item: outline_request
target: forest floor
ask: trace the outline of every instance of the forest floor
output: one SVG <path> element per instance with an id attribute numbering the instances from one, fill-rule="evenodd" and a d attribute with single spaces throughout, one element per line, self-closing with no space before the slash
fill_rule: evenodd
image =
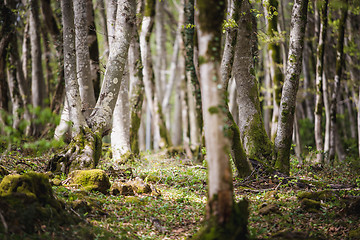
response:
<path id="1" fill-rule="evenodd" d="M 186 239 L 196 233 L 201 228 L 205 215 L 207 183 L 206 164 L 196 164 L 180 155 L 169 158 L 165 152 L 155 154 L 142 154 L 140 159 L 122 166 L 126 173 L 120 177 L 112 173 L 112 167 L 108 157 L 103 157 L 98 167 L 108 172 L 111 182 L 126 178 L 132 178 L 139 177 L 158 190 L 161 194 L 136 194 L 132 196 L 113 195 L 98 193 L 85 193 L 66 185 L 66 175 L 60 176 L 63 184 L 59 186 L 53 186 L 55 196 L 65 202 L 68 210 L 82 219 L 78 225 L 52 229 L 47 228 L 45 223 L 37 233 L 25 235 L 21 233 L 7 237 L 11 239 L 82 239 L 84 235 L 80 232 L 85 232 L 94 239 Z M 235 200 L 245 198 L 249 200 L 249 234 L 254 239 L 360 239 L 360 208 L 359 204 L 360 188 L 360 163 L 348 162 L 326 169 L 312 167 L 306 164 L 299 166 L 296 159 L 292 159 L 291 177 L 283 177 L 276 175 L 269 176 L 260 171 L 255 171 L 252 178 L 246 179 L 234 178 Z M 50 157 L 50 153 L 37 157 L 26 155 L 15 151 L 2 156 L 0 165 L 10 173 L 18 173 L 30 171 L 45 172 L 46 163 Z M 77 211 L 71 208 L 73 202 L 79 199 L 91 203 L 86 211 Z"/>

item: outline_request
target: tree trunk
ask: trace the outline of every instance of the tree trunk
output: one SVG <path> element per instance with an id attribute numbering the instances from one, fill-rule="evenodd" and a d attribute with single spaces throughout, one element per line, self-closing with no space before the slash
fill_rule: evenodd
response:
<path id="1" fill-rule="evenodd" d="M 32 95 L 32 104 L 34 108 L 40 108 L 44 107 L 44 101 L 46 97 L 45 94 L 45 84 L 43 72 L 42 67 L 42 58 L 41 60 L 42 53 L 41 48 L 40 29 L 39 8 L 38 4 L 38 0 L 30 0 L 30 16 L 29 21 L 30 29 L 29 34 L 30 32 L 31 51 L 32 65 L 32 82 L 31 86 L 32 92 L 31 97 Z M 41 125 L 34 125 L 33 131 L 35 136 L 40 134 L 41 129 Z"/>
<path id="2" fill-rule="evenodd" d="M 194 35 L 195 31 L 194 20 L 194 0 L 186 0 L 184 5 L 185 19 L 184 40 L 185 50 L 185 64 L 186 76 L 188 84 L 188 98 L 190 117 L 189 115 L 190 127 L 190 142 L 193 150 L 197 147 L 198 151 L 200 149 L 201 137 L 203 121 L 202 116 L 201 101 L 201 97 L 200 84 L 196 74 L 194 62 Z M 196 152 L 195 155 L 199 155 Z"/>
<path id="3" fill-rule="evenodd" d="M 97 31 L 95 23 L 94 9 L 92 0 L 87 0 L 87 13 L 88 35 L 88 41 L 90 64 L 90 71 L 91 69 L 90 75 L 91 81 L 93 85 L 93 89 L 95 97 L 95 102 L 98 97 L 100 92 L 101 85 L 100 72 L 99 51 L 97 35 Z"/>
<path id="4" fill-rule="evenodd" d="M 274 104 L 272 121 L 271 134 L 271 139 L 275 139 L 275 135 L 277 131 L 277 127 L 279 114 L 279 107 L 281 98 L 281 94 L 283 81 L 283 74 L 280 67 L 282 63 L 281 58 L 280 43 L 276 42 L 275 37 L 278 33 L 277 29 L 278 21 L 278 0 L 271 0 L 267 1 L 263 1 L 264 8 L 265 12 L 265 17 L 268 19 L 267 32 L 270 42 L 268 43 L 267 48 L 269 53 L 270 65 L 269 64 L 270 69 L 270 73 L 273 85 L 274 93 L 273 92 L 274 99 L 273 104 Z"/>
<path id="5" fill-rule="evenodd" d="M 225 111 L 227 114 L 227 125 L 229 126 L 228 133 L 231 144 L 231 155 L 237 170 L 240 177 L 244 177 L 249 176 L 252 170 L 252 167 L 245 153 L 241 142 L 240 133 L 239 129 L 234 119 L 232 114 L 229 109 L 228 99 L 226 99 L 226 106 Z M 237 29 L 234 27 L 228 27 L 226 32 L 225 45 L 224 53 L 223 53 L 221 65 L 221 80 L 222 88 L 227 91 L 231 74 L 232 67 L 234 59 L 235 47 L 237 35 Z M 227 21 L 233 21 L 237 22 L 239 18 L 239 12 L 241 3 L 234 1 L 228 1 L 228 17 Z M 224 98 L 228 98 L 225 95 Z"/>
<path id="6" fill-rule="evenodd" d="M 109 49 L 111 52 L 112 42 L 115 37 L 115 26 L 117 7 L 117 0 L 106 0 L 106 11 L 107 25 L 108 39 Z"/>
<path id="7" fill-rule="evenodd" d="M 323 82 L 322 76 L 323 72 L 324 54 L 324 50 L 326 37 L 327 27 L 327 18 L 328 0 L 324 0 L 322 4 L 320 9 L 321 15 L 321 21 L 319 37 L 317 51 L 316 74 L 316 92 L 315 111 L 314 116 L 315 114 L 315 135 L 316 149 L 317 151 L 315 163 L 319 164 L 323 162 L 323 155 L 324 147 L 322 135 L 321 124 L 322 118 L 323 96 L 323 92 L 322 88 Z"/>
<path id="8" fill-rule="evenodd" d="M 90 60 L 88 42 L 88 26 L 87 17 L 88 13 L 87 8 L 87 2 L 83 0 L 74 0 L 74 14 L 75 32 L 76 36 L 75 40 L 76 58 L 76 62 L 77 82 L 78 80 L 82 107 L 82 111 L 85 118 L 89 117 L 95 105 L 95 99 L 93 83 L 91 78 L 90 69 Z"/>
<path id="9" fill-rule="evenodd" d="M 229 159 L 230 144 L 229 139 L 225 136 L 224 127 L 226 123 L 224 120 L 226 116 L 222 109 L 225 105 L 224 97 L 226 89 L 217 87 L 221 84 L 220 73 L 221 30 L 225 9 L 225 3 L 222 1 L 212 1 L 198 0 L 197 7 L 199 10 L 199 24 L 198 33 L 199 48 L 200 68 L 202 103 L 206 148 L 207 152 L 208 170 L 208 182 L 209 186 L 208 195 L 207 212 L 208 226 L 196 239 L 246 239 L 247 230 L 246 229 L 247 215 L 245 209 L 240 209 L 234 204 L 232 182 L 232 176 Z M 212 238 L 206 238 L 210 231 Z M 237 214 L 243 214 L 246 216 L 240 216 Z"/>
<path id="10" fill-rule="evenodd" d="M 279 171 L 289 175 L 290 171 L 290 152 L 293 134 L 294 116 L 296 112 L 296 102 L 297 92 L 299 85 L 299 80 L 301 72 L 305 30 L 307 19 L 307 12 L 308 0 L 295 0 L 293 7 L 291 20 L 290 43 L 289 53 L 287 67 L 280 106 L 278 126 L 275 141 L 276 161 L 275 166 Z"/>
<path id="11" fill-rule="evenodd" d="M 246 14 L 241 14 L 238 24 L 238 31 L 233 70 L 233 75 L 236 81 L 238 96 L 237 102 L 239 107 L 239 128 L 241 135 L 241 139 L 247 155 L 250 159 L 261 160 L 268 163 L 272 157 L 272 146 L 269 138 L 266 133 L 263 122 L 260 107 L 258 86 L 256 81 L 253 60 L 253 49 L 255 41 L 254 31 L 252 30 L 257 26 L 254 25 L 252 16 L 250 12 L 251 7 L 248 1 L 244 1 L 242 4 L 241 11 Z"/>
<path id="12" fill-rule="evenodd" d="M 67 151 L 61 155 L 57 155 L 49 162 L 48 169 L 52 171 L 57 171 L 59 170 L 67 172 L 74 169 L 94 168 L 97 164 L 101 154 L 102 146 L 101 138 L 103 133 L 107 132 L 112 115 L 119 93 L 120 86 L 128 54 L 128 50 L 131 39 L 131 30 L 136 21 L 135 14 L 135 2 L 128 0 L 118 0 L 117 14 L 115 32 L 116 35 L 111 46 L 108 64 L 105 74 L 99 98 L 92 113 L 85 124 L 80 120 L 84 119 L 81 112 L 80 95 L 77 85 L 76 76 L 76 63 L 74 51 L 75 43 L 74 34 L 69 34 L 74 32 L 74 24 L 70 0 L 62 0 L 62 5 L 64 33 L 64 43 L 66 91 L 71 119 L 74 123 L 73 128 L 80 125 L 81 127 L 76 136 L 73 135 L 72 141 L 68 147 Z"/>
<path id="13" fill-rule="evenodd" d="M 125 71 L 123 75 L 121 84 L 118 98 L 114 109 L 112 121 L 113 122 L 112 126 L 111 139 L 112 157 L 113 161 L 122 164 L 124 164 L 129 156 L 131 150 L 130 147 L 130 120 L 129 97 L 129 72 Z"/>
<path id="14" fill-rule="evenodd" d="M 142 109 L 144 97 L 143 95 L 144 93 L 143 77 L 141 67 L 142 67 L 141 60 L 140 48 L 139 43 L 139 38 L 136 26 L 133 26 L 133 36 L 129 51 L 128 61 L 130 82 L 130 100 L 129 98 L 130 106 L 130 143 L 131 151 L 135 156 L 139 155 L 139 140 L 138 134 L 140 126 L 142 113 Z"/>
<path id="15" fill-rule="evenodd" d="M 342 1 L 341 16 L 339 24 L 338 35 L 338 39 L 336 53 L 336 71 L 334 79 L 334 87 L 333 92 L 331 97 L 330 114 L 331 123 L 330 126 L 330 140 L 329 159 L 330 163 L 333 163 L 335 159 L 335 146 L 336 142 L 335 138 L 336 138 L 335 130 L 337 126 L 336 125 L 337 119 L 336 121 L 337 105 L 340 89 L 340 84 L 342 72 L 342 68 L 344 63 L 344 38 L 345 32 L 346 22 L 348 11 L 348 0 Z"/>

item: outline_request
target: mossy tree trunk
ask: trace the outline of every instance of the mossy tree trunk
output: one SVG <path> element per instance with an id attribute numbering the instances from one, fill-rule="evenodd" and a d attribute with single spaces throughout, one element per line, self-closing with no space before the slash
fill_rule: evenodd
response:
<path id="1" fill-rule="evenodd" d="M 330 121 L 331 119 L 330 128 L 330 134 L 329 138 L 330 144 L 329 153 L 329 157 L 328 162 L 333 163 L 335 159 L 335 147 L 337 134 L 336 133 L 337 129 L 336 128 L 337 119 L 336 121 L 337 107 L 338 99 L 340 91 L 340 83 L 342 75 L 342 70 L 344 63 L 344 45 L 345 33 L 346 23 L 348 12 L 348 0 L 342 0 L 341 3 L 341 16 L 339 24 L 338 35 L 338 40 L 336 50 L 336 70 L 334 80 L 334 86 L 331 98 L 330 111 Z"/>
<path id="2" fill-rule="evenodd" d="M 170 139 L 168 136 L 168 132 L 165 126 L 162 115 L 161 106 L 159 103 L 159 97 L 156 92 L 155 87 L 154 77 L 152 65 L 150 42 L 150 37 L 153 27 L 154 23 L 155 9 L 157 1 L 153 0 L 146 0 L 145 3 L 144 11 L 141 28 L 140 37 L 141 60 L 143 65 L 143 80 L 145 89 L 145 93 L 149 109 L 151 114 L 153 134 L 153 146 L 155 150 L 158 150 L 159 148 L 171 145 Z"/>
<path id="3" fill-rule="evenodd" d="M 305 31 L 307 19 L 307 14 L 308 0 L 296 0 L 294 2 L 291 19 L 291 25 L 289 51 L 286 75 L 282 91 L 282 96 L 280 105 L 278 126 L 275 141 L 275 146 L 276 158 L 275 167 L 280 171 L 288 175 L 290 170 L 290 152 L 293 134 L 294 118 L 296 106 L 296 98 L 299 85 L 299 81 L 301 70 Z"/>
<path id="4" fill-rule="evenodd" d="M 129 68 L 130 86 L 130 140 L 130 147 L 132 152 L 135 156 L 139 154 L 139 144 L 138 133 L 140 126 L 141 121 L 142 109 L 144 97 L 144 88 L 142 71 L 142 67 L 140 51 L 139 38 L 136 26 L 133 26 L 133 36 L 132 41 L 130 45 L 129 52 L 128 64 Z"/>
<path id="5" fill-rule="evenodd" d="M 318 42 L 316 62 L 316 88 L 315 111 L 315 130 L 314 128 L 315 136 L 316 147 L 317 153 L 315 163 L 322 163 L 323 159 L 323 152 L 324 148 L 323 141 L 321 126 L 322 117 L 323 99 L 323 91 L 322 87 L 323 83 L 323 72 L 324 54 L 325 44 L 327 29 L 327 24 L 328 0 L 324 0 L 321 5 L 320 14 L 321 23 L 320 24 L 320 32 Z"/>
<path id="6" fill-rule="evenodd" d="M 207 210 L 207 225 L 204 230 L 194 237 L 194 239 L 246 239 L 246 224 L 238 224 L 241 217 L 238 216 L 239 212 L 234 210 L 238 208 L 234 202 L 233 195 L 232 176 L 229 159 L 230 143 L 225 130 L 226 126 L 225 117 L 226 111 L 224 111 L 225 105 L 225 89 L 217 87 L 221 82 L 220 75 L 221 29 L 225 12 L 225 1 L 211 0 L 213 1 L 198 0 L 199 18 L 199 26 L 198 30 L 200 75 L 201 81 L 202 103 L 206 147 L 207 151 L 208 171 L 208 185 L 209 183 Z"/>
<path id="7" fill-rule="evenodd" d="M 221 79 L 222 87 L 226 90 L 228 89 L 229 81 L 231 77 L 231 72 L 233 64 L 237 34 L 237 30 L 236 26 L 230 25 L 231 21 L 237 23 L 239 19 L 239 14 L 241 3 L 242 2 L 230 0 L 228 2 L 228 14 L 227 21 L 230 26 L 227 26 L 226 30 L 225 45 L 221 63 Z M 234 120 L 233 116 L 229 109 L 228 103 L 228 99 L 226 99 L 226 105 L 227 117 L 228 132 L 231 144 L 231 155 L 237 170 L 240 177 L 245 177 L 251 174 L 252 168 L 251 164 L 248 160 L 245 152 L 242 145 L 239 128 Z"/>
<path id="8" fill-rule="evenodd" d="M 255 23 L 253 21 L 253 17 L 250 12 L 251 6 L 248 1 L 243 1 L 241 8 L 242 15 L 239 17 L 237 38 L 234 62 L 233 65 L 233 75 L 235 79 L 238 93 L 237 103 L 239 107 L 239 127 L 241 138 L 246 154 L 251 159 L 266 161 L 269 165 L 273 153 L 272 145 L 264 127 L 260 107 L 258 85 L 255 77 L 254 62 L 253 64 L 254 55 L 253 51 L 255 42 L 256 41 L 254 31 L 256 27 Z"/>
<path id="9" fill-rule="evenodd" d="M 186 0 L 184 6 L 185 24 L 184 34 L 185 56 L 185 64 L 186 76 L 188 84 L 188 98 L 190 117 L 189 115 L 190 127 L 190 143 L 193 149 L 200 149 L 201 136 L 203 125 L 202 113 L 200 84 L 198 79 L 196 73 L 194 62 L 194 35 L 195 31 L 194 20 L 194 0 Z M 196 152 L 195 155 L 199 155 Z"/>
<path id="10" fill-rule="evenodd" d="M 118 96 L 121 82 L 128 54 L 128 50 L 131 38 L 131 31 L 132 27 L 135 23 L 135 2 L 128 0 L 118 0 L 117 15 L 115 29 L 115 39 L 112 43 L 108 62 L 99 98 L 89 118 L 85 119 L 81 111 L 81 102 L 76 76 L 75 44 L 74 27 L 74 22 L 72 8 L 72 4 L 70 0 L 62 0 L 63 23 L 64 29 L 64 50 L 65 60 L 64 64 L 65 72 L 67 98 L 69 106 L 70 118 L 73 122 L 72 130 L 72 140 L 67 151 L 64 154 L 55 156 L 49 164 L 50 170 L 62 170 L 66 171 L 80 168 L 82 169 L 95 167 L 100 156 L 102 147 L 101 140 L 102 134 L 109 129 L 109 125 Z"/>
<path id="11" fill-rule="evenodd" d="M 283 81 L 283 74 L 280 67 L 282 63 L 280 47 L 280 43 L 276 41 L 276 37 L 278 34 L 278 7 L 279 3 L 278 0 L 268 0 L 263 2 L 266 17 L 268 21 L 267 28 L 267 34 L 269 38 L 269 42 L 267 46 L 270 62 L 269 66 L 270 68 L 270 75 L 272 80 L 273 86 L 273 113 L 271 129 L 271 140 L 275 139 L 279 113 L 279 107 L 281 98 L 281 94 Z"/>

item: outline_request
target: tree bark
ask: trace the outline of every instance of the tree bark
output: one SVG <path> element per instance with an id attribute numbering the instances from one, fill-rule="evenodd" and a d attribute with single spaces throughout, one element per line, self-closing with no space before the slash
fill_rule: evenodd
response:
<path id="1" fill-rule="evenodd" d="M 46 97 L 45 94 L 45 84 L 43 72 L 42 67 L 42 61 L 41 57 L 42 53 L 41 48 L 40 32 L 40 28 L 39 9 L 38 0 L 30 0 L 30 16 L 29 20 L 30 28 L 29 34 L 30 33 L 31 50 L 32 68 L 32 82 L 31 86 L 32 94 L 31 93 L 32 99 L 32 104 L 34 108 L 40 108 L 44 107 L 44 101 Z M 34 135 L 39 135 L 41 130 L 41 126 L 37 125 L 33 126 Z"/>
<path id="2" fill-rule="evenodd" d="M 131 44 L 130 44 L 128 61 L 130 82 L 130 136 L 130 145 L 132 153 L 136 156 L 139 155 L 139 138 L 138 134 L 140 126 L 142 113 L 142 109 L 144 97 L 144 90 L 143 77 L 141 68 L 142 68 L 140 49 L 139 42 L 139 38 L 136 26 L 133 26 L 133 36 Z"/>
<path id="3" fill-rule="evenodd" d="M 344 37 L 345 33 L 346 21 L 348 13 L 348 0 L 342 0 L 341 15 L 338 32 L 338 39 L 336 53 L 336 71 L 334 79 L 334 87 L 333 92 L 331 97 L 330 114 L 331 123 L 330 126 L 330 138 L 329 161 L 330 163 L 334 163 L 335 156 L 336 133 L 335 135 L 337 119 L 336 121 L 337 106 L 338 98 L 340 90 L 340 83 L 342 75 L 342 70 L 344 62 Z"/>
<path id="4" fill-rule="evenodd" d="M 295 0 L 294 2 L 291 19 L 290 44 L 289 52 L 286 75 L 282 91 L 282 96 L 280 106 L 278 126 L 275 141 L 276 160 L 275 167 L 280 171 L 288 175 L 290 172 L 290 154 L 293 132 L 294 118 L 296 107 L 296 98 L 299 85 L 299 81 L 301 70 L 305 31 L 307 19 L 307 14 L 308 0 Z"/>
<path id="5" fill-rule="evenodd" d="M 323 82 L 322 76 L 323 72 L 324 54 L 324 50 L 326 38 L 327 26 L 327 18 L 328 0 L 324 0 L 320 8 L 321 16 L 320 15 L 321 20 L 319 38 L 318 40 L 316 70 L 316 89 L 315 112 L 315 130 L 314 128 L 315 136 L 316 148 L 317 152 L 315 162 L 319 164 L 323 162 L 323 154 L 324 148 L 322 135 L 321 124 L 322 118 L 323 96 L 322 86 Z"/>
<path id="6" fill-rule="evenodd" d="M 274 99 L 273 104 L 274 104 L 272 121 L 271 132 L 271 139 L 275 139 L 275 135 L 277 131 L 277 127 L 279 114 L 279 107 L 281 98 L 281 94 L 283 81 L 283 74 L 280 67 L 282 63 L 281 58 L 280 43 L 276 42 L 275 37 L 278 33 L 277 29 L 278 21 L 278 0 L 271 0 L 267 1 L 263 1 L 264 8 L 265 12 L 265 15 L 268 20 L 267 30 L 267 34 L 270 40 L 267 47 L 269 53 L 270 65 L 269 64 L 270 69 L 270 73 L 273 85 L 274 93 L 273 92 Z"/>
<path id="7" fill-rule="evenodd" d="M 227 114 L 227 125 L 229 126 L 228 131 L 227 129 L 231 144 L 231 155 L 237 170 L 240 177 L 244 177 L 249 176 L 252 170 L 252 167 L 244 151 L 240 136 L 240 132 L 231 112 L 230 113 L 229 106 L 227 96 L 223 96 L 226 98 L 226 106 L 225 111 Z M 227 91 L 231 74 L 234 59 L 235 47 L 237 35 L 237 29 L 234 25 L 234 27 L 229 27 L 226 29 L 225 46 L 222 58 L 221 67 L 221 84 L 223 89 Z M 241 3 L 236 1 L 228 1 L 228 17 L 227 21 L 233 21 L 238 22 L 239 18 L 239 14 L 240 8 Z"/>
<path id="8" fill-rule="evenodd" d="M 95 105 L 95 101 L 94 88 L 90 73 L 90 59 L 88 43 L 88 26 L 87 15 L 89 14 L 87 10 L 87 1 L 81 0 L 74 0 L 74 14 L 75 32 L 76 36 L 75 40 L 76 58 L 76 62 L 77 82 L 78 80 L 82 107 L 82 111 L 85 118 L 87 118 L 91 113 Z"/>
<path id="9" fill-rule="evenodd" d="M 184 39 L 185 51 L 185 64 L 186 76 L 188 84 L 188 98 L 190 117 L 189 115 L 190 127 L 190 141 L 193 151 L 197 146 L 199 150 L 199 146 L 201 142 L 201 136 L 203 124 L 201 102 L 201 97 L 200 84 L 196 74 L 194 62 L 194 35 L 195 31 L 194 18 L 194 0 L 186 0 L 184 5 L 185 19 Z"/>
<path id="10" fill-rule="evenodd" d="M 208 193 L 207 213 L 208 225 L 204 232 L 196 239 L 205 239 L 207 234 L 211 232 L 213 237 L 209 239 L 246 239 L 246 222 L 241 222 L 248 217 L 242 218 L 238 215 L 243 209 L 237 209 L 233 199 L 232 176 L 229 159 L 230 143 L 224 128 L 226 124 L 225 119 L 225 113 L 222 109 L 226 107 L 224 98 L 226 89 L 217 87 L 221 82 L 220 74 L 221 50 L 221 31 L 225 9 L 225 2 L 213 0 L 212 1 L 198 0 L 197 5 L 199 12 L 199 25 L 198 32 L 200 67 L 201 88 L 205 138 L 207 154 L 208 170 L 208 182 L 209 186 Z"/>
<path id="11" fill-rule="evenodd" d="M 258 86 L 256 81 L 253 60 L 253 48 L 255 40 L 254 32 L 253 30 L 255 27 L 252 16 L 250 12 L 251 7 L 248 1 L 244 1 L 242 4 L 241 11 L 246 14 L 241 14 L 238 24 L 238 31 L 233 70 L 233 75 L 236 81 L 238 96 L 237 103 L 239 107 L 239 128 L 243 145 L 248 158 L 252 159 L 265 161 L 269 164 L 272 157 L 272 146 L 269 138 L 265 130 L 260 109 L 259 94 Z"/>

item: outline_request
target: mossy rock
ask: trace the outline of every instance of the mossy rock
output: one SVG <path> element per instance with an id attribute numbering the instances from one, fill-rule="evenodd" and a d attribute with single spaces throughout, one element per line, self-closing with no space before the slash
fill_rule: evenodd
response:
<path id="1" fill-rule="evenodd" d="M 312 212 L 314 213 L 319 212 L 319 211 L 321 207 L 321 203 L 318 201 L 306 198 L 305 198 L 303 199 L 302 199 L 300 203 L 301 203 L 301 208 L 306 211 L 308 212 Z"/>
<path id="2" fill-rule="evenodd" d="M 147 193 L 151 193 L 151 189 L 150 185 L 144 182 L 141 178 L 137 177 L 136 176 L 135 180 L 129 182 L 131 185 L 134 191 L 135 192 L 140 194 Z"/>
<path id="3" fill-rule="evenodd" d="M 113 183 L 111 188 L 110 191 L 111 194 L 116 196 L 116 195 L 133 196 L 134 194 L 134 193 L 133 189 L 131 185 L 127 183 L 118 182 L 114 182 L 116 183 Z"/>
<path id="4" fill-rule="evenodd" d="M 70 180 L 70 184 L 73 184 L 81 186 L 84 190 L 89 191 L 96 191 L 100 192 L 104 194 L 107 194 L 109 189 L 110 189 L 111 183 L 110 185 L 109 179 L 105 172 L 105 171 L 98 169 L 94 169 L 90 170 L 77 170 L 73 171 L 69 174 Z"/>
<path id="5" fill-rule="evenodd" d="M 7 229 L 0 223 L 0 239 L 2 234 L 20 234 L 24 233 L 31 234 L 40 231 L 43 226 L 51 227 L 51 229 L 59 228 L 59 226 L 66 226 L 74 224 L 80 221 L 77 217 L 71 215 L 65 211 L 65 205 L 54 197 L 52 189 L 47 176 L 41 173 L 30 172 L 22 175 L 7 175 L 0 184 L 0 209 L 7 225 Z"/>
<path id="6" fill-rule="evenodd" d="M 84 214 L 92 212 L 93 206 L 92 208 L 92 204 L 83 199 L 76 199 L 78 200 L 71 201 L 70 204 L 73 209 L 77 212 L 84 215 Z"/>
<path id="7" fill-rule="evenodd" d="M 349 231 L 349 239 L 354 240 L 359 240 L 360 238 L 360 228 L 357 228 L 357 229 Z"/>
<path id="8" fill-rule="evenodd" d="M 312 192 L 302 191 L 297 194 L 297 197 L 300 199 L 305 199 L 303 198 L 311 199 L 317 201 L 324 200 L 322 201 L 331 200 L 335 198 L 335 193 L 329 190 L 321 190 L 323 191 Z"/>
<path id="9" fill-rule="evenodd" d="M 260 215 L 267 215 L 271 213 L 274 213 L 281 214 L 279 207 L 277 204 L 268 204 L 270 205 L 266 205 L 260 208 L 258 212 L 259 212 Z"/>

